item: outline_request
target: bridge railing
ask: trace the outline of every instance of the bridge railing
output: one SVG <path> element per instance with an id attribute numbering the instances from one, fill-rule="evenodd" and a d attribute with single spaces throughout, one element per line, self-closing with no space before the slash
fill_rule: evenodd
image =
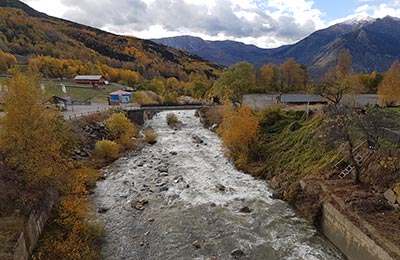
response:
<path id="1" fill-rule="evenodd" d="M 126 107 L 125 110 L 143 110 L 141 111 L 148 110 L 180 110 L 193 109 L 197 109 L 205 107 L 211 107 L 212 105 L 213 104 L 203 103 L 192 103 L 184 104 L 179 103 L 175 104 L 143 104 L 138 106 Z"/>

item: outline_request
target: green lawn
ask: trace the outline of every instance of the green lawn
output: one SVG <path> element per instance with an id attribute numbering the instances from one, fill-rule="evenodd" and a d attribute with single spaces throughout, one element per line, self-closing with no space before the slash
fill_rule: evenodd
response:
<path id="1" fill-rule="evenodd" d="M 76 84 L 72 82 L 66 82 L 64 83 L 66 87 L 67 92 L 68 93 L 64 94 L 61 89 L 60 82 L 48 81 L 43 81 L 45 88 L 45 92 L 46 96 L 51 97 L 52 95 L 56 95 L 62 97 L 71 97 L 75 100 L 82 101 L 90 98 L 92 102 L 107 102 L 107 98 L 110 93 L 117 90 L 121 88 L 120 86 L 110 85 L 103 85 L 99 86 L 99 89 L 94 89 L 89 85 L 84 85 Z"/>
<path id="2" fill-rule="evenodd" d="M 118 90 L 124 87 L 121 85 L 116 85 L 112 84 L 108 85 L 100 85 L 98 89 L 94 89 L 89 85 L 80 84 L 76 84 L 71 80 L 63 81 L 66 86 L 67 92 L 65 95 L 61 90 L 60 81 L 46 80 L 42 80 L 40 83 L 44 84 L 45 88 L 45 95 L 49 98 L 54 95 L 62 97 L 71 97 L 75 100 L 82 101 L 90 98 L 92 102 L 107 102 L 107 98 L 110 92 Z M 0 77 L 0 84 L 5 85 L 9 85 L 10 78 Z"/>

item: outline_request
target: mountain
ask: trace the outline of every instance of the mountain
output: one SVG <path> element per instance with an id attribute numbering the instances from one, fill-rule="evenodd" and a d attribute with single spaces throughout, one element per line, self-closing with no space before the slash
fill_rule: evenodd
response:
<path id="1" fill-rule="evenodd" d="M 214 78 L 218 75 L 223 68 L 222 66 L 205 60 L 191 53 L 158 44 L 151 41 L 132 37 L 115 35 L 101 30 L 62 19 L 52 17 L 37 11 L 17 0 L 0 0 L 0 50 L 15 55 L 20 62 L 26 62 L 29 57 L 40 55 L 45 55 L 60 59 L 73 59 L 96 64 L 105 64 L 117 68 L 125 68 L 137 71 L 145 78 L 149 79 L 157 76 L 168 77 L 173 76 L 184 80 L 192 72 Z"/>
<path id="2" fill-rule="evenodd" d="M 151 40 L 157 43 L 187 51 L 214 62 L 228 66 L 229 66 L 241 61 L 247 61 L 256 65 L 261 65 L 265 63 L 266 57 L 269 57 L 273 50 L 263 49 L 253 45 L 247 45 L 243 43 L 232 41 L 207 41 L 200 38 L 186 35 L 187 36 L 167 37 L 169 38 L 151 39 Z M 271 62 L 275 62 L 272 58 Z"/>
<path id="3" fill-rule="evenodd" d="M 273 63 L 279 65 L 289 58 L 295 58 L 298 63 L 305 64 L 312 75 L 317 76 L 321 75 L 336 64 L 338 55 L 341 49 L 345 48 L 349 49 L 352 56 L 353 68 L 355 72 L 362 72 L 369 73 L 373 71 L 386 72 L 394 60 L 400 58 L 400 19 L 388 16 L 381 19 L 355 19 L 334 25 L 322 30 L 317 31 L 297 43 L 273 49 L 264 49 L 251 45 L 229 41 L 205 41 L 199 38 L 188 36 L 181 36 L 169 38 L 153 39 L 154 42 L 188 51 L 207 59 L 228 66 L 240 61 L 246 61 L 258 66 L 269 63 Z"/>

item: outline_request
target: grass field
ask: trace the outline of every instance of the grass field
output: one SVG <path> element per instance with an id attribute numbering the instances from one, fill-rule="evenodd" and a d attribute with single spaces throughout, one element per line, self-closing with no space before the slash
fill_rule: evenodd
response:
<path id="1" fill-rule="evenodd" d="M 43 80 L 39 83 L 44 84 L 45 88 L 45 97 L 49 98 L 54 95 L 62 97 L 71 97 L 75 100 L 82 101 L 90 98 L 92 102 L 107 102 L 107 98 L 109 94 L 114 91 L 119 90 L 125 86 L 115 84 L 105 85 L 100 85 L 98 89 L 93 89 L 90 85 L 78 84 L 75 83 L 71 80 L 63 81 L 66 87 L 67 93 L 63 93 L 60 85 L 61 81 L 53 80 Z M 10 78 L 4 77 L 0 77 L 0 84 L 4 85 L 8 85 Z"/>
<path id="2" fill-rule="evenodd" d="M 119 89 L 121 89 L 121 86 L 111 85 L 102 85 L 97 89 L 93 89 L 90 85 L 86 85 L 76 84 L 73 82 L 64 82 L 66 87 L 67 93 L 63 93 L 59 82 L 51 81 L 43 81 L 45 88 L 45 95 L 49 97 L 56 95 L 62 97 L 72 97 L 74 100 L 81 101 L 88 99 L 91 99 L 92 102 L 107 102 L 107 98 L 110 93 Z"/>

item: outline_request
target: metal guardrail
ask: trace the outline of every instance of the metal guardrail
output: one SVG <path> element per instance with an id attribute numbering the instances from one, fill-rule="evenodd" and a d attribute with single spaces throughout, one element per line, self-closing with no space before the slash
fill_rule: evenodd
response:
<path id="1" fill-rule="evenodd" d="M 149 105 L 145 105 L 133 106 L 125 107 L 124 110 L 132 110 L 151 111 L 170 110 L 186 110 L 197 109 L 207 107 L 211 107 L 214 105 L 204 104 L 180 104 L 166 105 L 153 104 Z"/>

